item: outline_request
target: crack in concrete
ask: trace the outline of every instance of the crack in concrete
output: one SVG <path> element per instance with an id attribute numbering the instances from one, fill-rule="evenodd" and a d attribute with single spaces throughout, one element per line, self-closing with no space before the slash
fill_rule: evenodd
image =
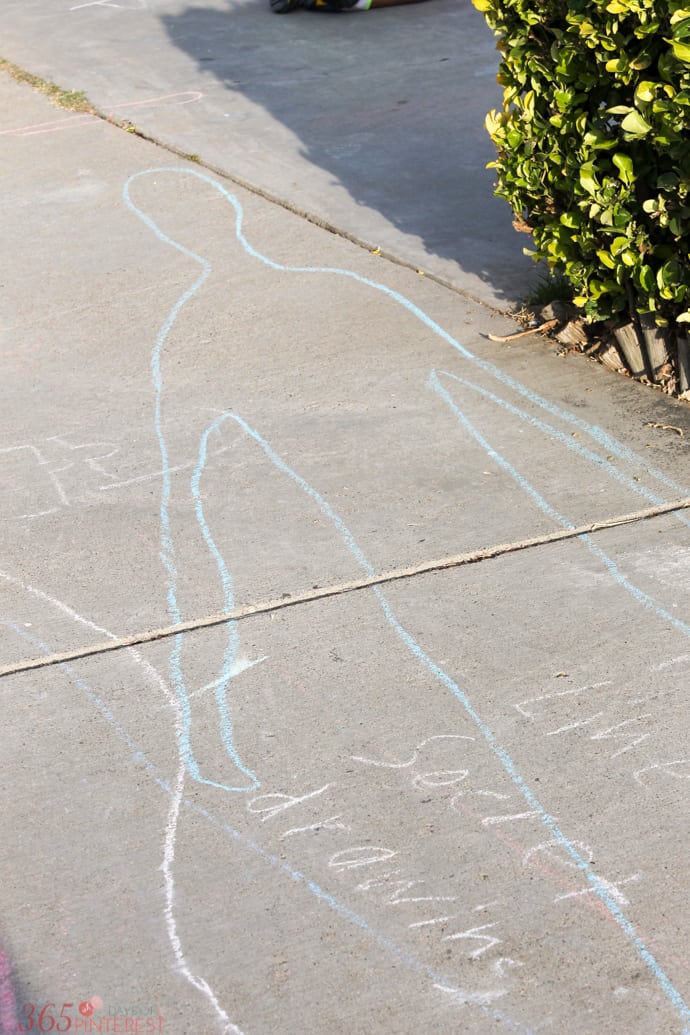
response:
<path id="1" fill-rule="evenodd" d="M 286 593 L 279 598 L 248 605 L 218 614 L 209 615 L 173 625 L 146 631 L 92 645 L 18 662 L 0 667 L 0 678 L 100 655 L 144 644 L 157 642 L 177 635 L 211 628 L 252 617 L 335 597 L 398 581 L 408 580 L 419 576 L 479 563 L 505 555 L 575 538 L 608 529 L 634 523 L 690 508 L 690 496 L 669 503 L 591 523 L 509 543 L 497 544 L 483 549 L 423 562 L 417 565 L 389 570 L 376 575 L 317 588 L 294 595 Z"/>

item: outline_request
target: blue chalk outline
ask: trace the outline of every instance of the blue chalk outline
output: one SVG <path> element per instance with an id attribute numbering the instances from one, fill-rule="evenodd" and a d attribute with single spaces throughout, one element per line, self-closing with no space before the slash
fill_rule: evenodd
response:
<path id="1" fill-rule="evenodd" d="M 652 466 L 643 458 L 597 425 L 593 425 L 541 396 L 512 377 L 494 364 L 477 356 L 459 342 L 419 307 L 400 293 L 384 284 L 370 279 L 350 270 L 334 267 L 287 266 L 273 261 L 256 250 L 247 240 L 242 230 L 243 210 L 238 200 L 217 181 L 196 169 L 170 166 L 147 169 L 132 175 L 126 183 L 123 193 L 125 203 L 152 231 L 157 237 L 210 270 L 210 265 L 203 259 L 166 235 L 155 222 L 132 202 L 129 187 L 139 178 L 166 173 L 190 175 L 211 186 L 223 196 L 235 210 L 235 230 L 236 238 L 248 254 L 273 270 L 294 273 L 311 273 L 343 276 L 385 294 L 407 310 L 463 357 L 543 410 L 584 432 L 605 448 L 607 452 L 634 465 L 651 477 L 684 496 L 690 494 L 690 490 Z M 188 299 L 198 289 L 196 285 L 180 299 L 174 311 L 176 315 Z"/>
<path id="2" fill-rule="evenodd" d="M 163 167 L 141 171 L 128 179 L 123 192 L 124 201 L 131 211 L 147 225 L 158 238 L 202 265 L 203 272 L 191 289 L 182 295 L 166 320 L 156 342 L 157 368 L 151 360 L 157 394 L 162 388 L 160 373 L 160 352 L 166 337 L 181 308 L 206 280 L 211 269 L 207 261 L 171 239 L 131 200 L 130 187 L 138 178 L 168 173 L 192 175 L 216 189 L 235 209 L 235 236 L 248 254 L 275 270 L 296 273 L 334 274 L 352 279 L 387 295 L 414 315 L 428 328 L 465 358 L 536 405 L 567 423 L 582 430 L 614 455 L 633 463 L 651 477 L 677 492 L 687 496 L 687 489 L 649 465 L 635 453 L 601 429 L 569 413 L 535 393 L 492 364 L 475 356 L 411 301 L 392 289 L 349 270 L 326 267 L 289 267 L 268 259 L 251 246 L 242 232 L 243 209 L 237 199 L 218 182 L 197 170 L 181 167 Z M 514 763 L 473 707 L 466 693 L 430 658 L 396 619 L 379 587 L 372 588 L 390 625 L 412 653 L 460 702 L 515 786 L 561 846 L 585 875 L 594 892 L 626 935 L 683 1021 L 690 1022 L 690 1009 L 599 878 L 575 849 L 517 771 Z M 323 497 L 282 461 L 265 440 L 239 417 L 228 414 L 245 428 L 275 465 L 310 496 L 339 531 L 346 544 L 367 574 L 374 575 L 373 569 L 347 528 Z M 169 524 L 162 520 L 169 496 L 169 474 L 164 479 L 164 502 L 161 506 L 162 556 L 168 567 L 174 602 L 174 567 L 169 539 Z M 156 429 L 161 439 L 159 393 L 156 411 Z M 561 523 L 567 521 L 542 500 L 553 517 Z M 613 566 L 609 571 L 620 583 L 623 578 Z M 162 455 L 167 469 L 167 454 L 162 443 Z M 639 591 L 639 603 L 645 603 L 646 595 Z"/>
<path id="3" fill-rule="evenodd" d="M 261 786 L 260 781 L 242 762 L 235 748 L 233 722 L 227 699 L 227 691 L 232 675 L 232 670 L 237 658 L 239 639 L 236 623 L 228 622 L 228 641 L 225 649 L 220 679 L 214 693 L 219 715 L 222 740 L 228 754 L 238 769 L 251 779 L 252 785 L 241 788 L 223 788 L 231 790 L 251 791 Z M 198 461 L 191 478 L 191 494 L 194 501 L 196 517 L 204 539 L 216 563 L 221 579 L 223 594 L 223 610 L 227 612 L 233 610 L 235 603 L 231 577 L 224 560 L 212 536 L 205 517 L 201 495 L 201 478 L 207 462 L 208 438 L 218 430 L 224 419 L 222 415 L 212 422 L 203 434 L 200 441 Z M 213 786 L 223 786 L 207 780 L 203 781 Z"/>
<path id="4" fill-rule="evenodd" d="M 168 335 L 183 307 L 206 282 L 213 269 L 208 261 L 162 233 L 153 221 L 132 202 L 129 193 L 129 185 L 142 174 L 135 174 L 125 185 L 123 195 L 126 205 L 162 240 L 191 259 L 202 267 L 202 272 L 192 286 L 182 294 L 170 311 L 157 335 L 151 356 L 150 365 L 155 396 L 154 425 L 161 455 L 162 479 L 160 514 L 160 556 L 168 577 L 167 599 L 169 613 L 175 624 L 183 622 L 177 598 L 177 571 L 169 508 L 171 493 L 171 479 L 168 451 L 162 424 L 162 399 L 163 395 L 162 354 Z M 171 679 L 179 703 L 181 726 L 178 732 L 179 749 L 186 771 L 197 782 L 226 791 L 248 793 L 261 786 L 257 777 L 241 760 L 234 743 L 234 732 L 231 714 L 227 699 L 227 691 L 237 653 L 238 633 L 234 623 L 229 623 L 227 644 L 224 653 L 221 675 L 214 694 L 218 710 L 221 740 L 228 756 L 234 764 L 252 782 L 247 786 L 235 786 L 208 779 L 202 776 L 191 745 L 192 713 L 182 669 L 183 634 L 175 636 L 169 662 Z M 234 605 L 231 579 L 222 557 L 213 540 L 204 515 L 200 491 L 200 481 L 206 463 L 208 437 L 217 428 L 215 420 L 201 437 L 198 460 L 191 479 L 191 492 L 195 507 L 195 514 L 204 539 L 218 567 L 222 585 L 224 611 L 231 611 Z"/>

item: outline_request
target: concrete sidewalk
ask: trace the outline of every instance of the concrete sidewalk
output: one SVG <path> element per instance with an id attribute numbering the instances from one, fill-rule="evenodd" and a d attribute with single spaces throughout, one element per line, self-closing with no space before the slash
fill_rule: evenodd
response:
<path id="1" fill-rule="evenodd" d="M 0 435 L 4 548 L 0 575 L 5 665 L 232 609 L 331 586 L 330 599 L 271 610 L 226 626 L 0 679 L 4 788 L 0 929 L 23 1031 L 61 1015 L 71 1031 L 163 1031 L 177 1035 L 299 1033 L 667 1032 L 688 1030 L 687 841 L 690 511 L 682 511 L 350 594 L 337 591 L 348 580 L 609 519 L 688 496 L 687 439 L 662 424 L 690 432 L 686 408 L 541 343 L 491 344 L 484 334 L 511 328 L 502 317 L 103 121 L 61 113 L 26 88 L 0 78 L 4 255 Z"/>
<path id="2" fill-rule="evenodd" d="M 503 309 L 522 296 L 535 268 L 521 252 L 528 240 L 513 232 L 508 206 L 492 196 L 492 173 L 484 167 L 495 155 L 483 127 L 486 112 L 501 101 L 495 77 L 498 61 L 491 32 L 468 0 L 440 0 L 405 8 L 331 17 L 302 11 L 285 18 L 273 15 L 266 0 L 67 0 L 57 4 L 39 0 L 4 0 L 2 56 L 68 89 L 83 90 L 100 110 L 129 121 L 156 139 L 191 154 L 321 220 L 443 278 L 472 296 Z"/>

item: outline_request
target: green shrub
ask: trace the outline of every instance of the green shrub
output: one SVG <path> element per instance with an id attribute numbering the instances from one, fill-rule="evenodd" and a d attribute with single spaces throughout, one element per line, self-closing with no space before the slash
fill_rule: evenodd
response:
<path id="1" fill-rule="evenodd" d="M 496 146 L 497 193 L 506 199 L 534 237 L 537 258 L 546 259 L 551 268 L 564 273 L 575 289 L 575 301 L 592 320 L 603 320 L 619 314 L 653 314 L 653 321 L 662 327 L 690 321 L 690 5 L 664 0 L 472 0 L 499 36 L 497 45 L 502 57 L 498 79 L 504 90 L 504 110 L 487 115 L 487 129 Z"/>

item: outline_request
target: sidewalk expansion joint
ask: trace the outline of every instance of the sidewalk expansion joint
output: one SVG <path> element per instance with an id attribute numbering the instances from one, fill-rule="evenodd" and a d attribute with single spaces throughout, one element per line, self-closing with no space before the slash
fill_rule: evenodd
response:
<path id="1" fill-rule="evenodd" d="M 279 598 L 240 607 L 231 611 L 207 616 L 119 638 L 114 636 L 105 642 L 21 661 L 0 667 L 0 678 L 42 668 L 52 667 L 79 660 L 156 642 L 182 634 L 203 630 L 254 617 L 399 581 L 487 561 L 501 556 L 593 534 L 600 531 L 635 523 L 690 508 L 690 496 L 676 501 L 581 526 L 573 527 L 509 543 L 498 544 L 482 549 L 383 572 L 377 575 L 317 588 L 295 595 L 285 593 Z"/>

